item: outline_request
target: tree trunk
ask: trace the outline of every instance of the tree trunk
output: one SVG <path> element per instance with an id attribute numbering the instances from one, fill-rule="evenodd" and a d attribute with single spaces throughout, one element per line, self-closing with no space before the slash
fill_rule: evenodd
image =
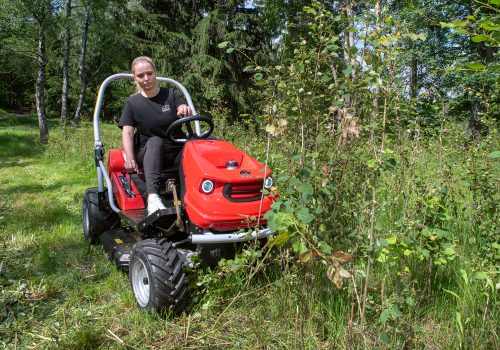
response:
<path id="1" fill-rule="evenodd" d="M 413 42 L 411 45 L 411 50 L 413 51 L 410 66 L 411 64 L 410 71 L 410 79 L 409 83 L 410 93 L 410 98 L 412 99 L 416 99 L 418 90 L 418 63 L 417 58 L 415 52 L 415 45 Z"/>
<path id="2" fill-rule="evenodd" d="M 90 2 L 84 14 L 84 25 L 81 42 L 81 53 L 79 67 L 79 74 L 81 81 L 81 89 L 78 103 L 73 120 L 73 124 L 78 124 L 80 120 L 81 113 L 85 99 L 87 83 L 85 64 L 86 62 L 86 49 L 89 21 L 91 6 L 92 6 Z"/>
<path id="3" fill-rule="evenodd" d="M 415 44 L 416 43 L 412 41 L 410 44 L 411 59 L 410 64 L 410 98 L 413 102 L 417 97 L 418 89 L 418 63 L 416 51 L 417 49 Z"/>
<path id="4" fill-rule="evenodd" d="M 373 98 L 372 104 L 371 123 L 374 124 L 378 118 L 379 104 L 379 100 L 378 100 L 381 92 L 381 88 L 379 83 L 377 82 L 374 93 Z M 381 8 L 380 1 L 377 1 L 375 5 L 375 10 L 376 20 L 375 31 L 377 34 L 380 30 L 380 22 Z M 375 129 L 371 128 L 370 133 L 370 141 L 374 143 L 374 130 Z"/>
<path id="5" fill-rule="evenodd" d="M 63 46 L 63 79 L 62 86 L 61 109 L 61 122 L 65 125 L 68 115 L 68 102 L 69 80 L 69 62 L 70 40 L 71 39 L 70 32 L 70 24 L 69 22 L 71 14 L 71 0 L 66 0 L 66 20 L 64 33 Z"/>
<path id="6" fill-rule="evenodd" d="M 39 126 L 39 134 L 41 143 L 48 143 L 48 130 L 45 111 L 45 102 L 44 97 L 45 79 L 46 57 L 46 39 L 45 26 L 44 22 L 39 22 L 38 45 L 38 73 L 36 81 L 36 103 Z"/>
<path id="7" fill-rule="evenodd" d="M 354 31 L 346 31 L 344 37 L 344 56 L 345 60 L 351 64 L 352 68 L 351 74 L 351 78 L 354 79 L 356 74 L 355 67 L 356 62 L 355 58 L 353 54 L 348 51 L 355 46 L 354 37 Z M 352 9 L 353 5 L 352 1 L 347 1 L 345 7 L 345 12 L 350 29 L 354 26 L 353 13 Z"/>
<path id="8" fill-rule="evenodd" d="M 481 122 L 481 115 L 485 110 L 484 99 L 474 94 L 470 100 L 468 127 L 469 138 L 473 140 L 478 140 L 483 132 L 483 125 Z M 477 58 L 485 64 L 489 63 L 493 60 L 494 54 L 492 47 L 487 46 L 482 42 L 478 43 L 474 43 L 471 36 L 469 40 L 470 53 L 470 57 Z M 482 91 L 485 96 L 487 95 L 491 87 L 481 82 L 471 85 L 474 91 Z M 468 11 L 470 15 L 475 15 L 476 7 L 475 9 L 476 2 L 470 1 Z M 480 12 L 485 13 L 489 15 L 493 15 L 492 10 L 486 7 L 480 6 Z"/>
<path id="9" fill-rule="evenodd" d="M 479 116 L 482 111 L 483 107 L 482 108 L 481 102 L 478 97 L 473 97 L 470 104 L 470 111 L 468 123 L 468 135 L 471 140 L 478 140 L 480 135 L 481 129 L 481 125 Z"/>
<path id="10" fill-rule="evenodd" d="M 344 34 L 344 59 L 346 63 L 351 66 L 351 75 L 352 83 L 354 84 L 356 73 L 355 65 L 356 61 L 351 51 L 350 53 L 351 48 L 355 46 L 354 41 L 354 32 L 346 30 Z M 345 13 L 347 18 L 348 26 L 346 29 L 353 27 L 353 12 L 352 10 L 353 4 L 352 0 L 346 0 L 345 3 Z M 350 93 L 346 97 L 344 105 L 347 108 L 353 110 L 353 98 Z"/>

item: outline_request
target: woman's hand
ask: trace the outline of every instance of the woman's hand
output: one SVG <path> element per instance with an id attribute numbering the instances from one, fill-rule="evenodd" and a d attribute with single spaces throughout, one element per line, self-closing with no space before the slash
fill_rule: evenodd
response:
<path id="1" fill-rule="evenodd" d="M 124 166 L 128 173 L 137 171 L 138 167 L 137 162 L 133 159 L 131 160 L 129 160 L 125 161 Z"/>
<path id="2" fill-rule="evenodd" d="M 180 105 L 179 105 L 177 109 L 177 116 L 181 118 L 185 116 L 187 116 L 192 114 L 192 110 L 191 109 L 188 105 L 184 104 Z"/>

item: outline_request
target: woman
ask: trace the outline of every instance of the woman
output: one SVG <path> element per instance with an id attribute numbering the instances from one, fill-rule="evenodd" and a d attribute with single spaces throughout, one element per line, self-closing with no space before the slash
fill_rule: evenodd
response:
<path id="1" fill-rule="evenodd" d="M 177 118 L 192 114 L 191 110 L 183 96 L 174 88 L 159 88 L 156 79 L 156 68 L 150 57 L 142 56 L 133 60 L 131 67 L 137 87 L 138 93 L 129 97 L 126 102 L 118 125 L 122 130 L 122 140 L 126 158 L 125 167 L 129 172 L 136 171 L 138 167 L 144 168 L 148 197 L 147 203 L 149 215 L 159 209 L 165 208 L 159 196 L 160 181 L 160 175 L 164 167 L 173 165 L 182 147 L 166 140 L 166 130 Z M 136 128 L 138 133 L 138 144 L 134 145 L 134 132 Z"/>

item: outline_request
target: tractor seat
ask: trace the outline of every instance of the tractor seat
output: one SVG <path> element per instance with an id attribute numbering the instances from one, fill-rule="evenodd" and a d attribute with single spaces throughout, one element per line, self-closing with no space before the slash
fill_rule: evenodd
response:
<path id="1" fill-rule="evenodd" d="M 125 159 L 123 149 L 117 150 L 118 149 L 113 149 L 108 152 L 108 156 L 106 161 L 109 172 L 120 173 L 127 173 L 123 165 Z M 160 183 L 166 183 L 170 179 L 175 179 L 177 184 L 179 184 L 180 178 L 179 174 L 180 164 L 176 164 L 164 168 L 160 176 Z M 147 191 L 145 178 L 143 169 L 139 169 L 136 173 L 131 173 L 130 177 L 137 187 L 143 198 L 147 198 Z M 166 186 L 161 185 L 161 191 L 166 191 Z"/>

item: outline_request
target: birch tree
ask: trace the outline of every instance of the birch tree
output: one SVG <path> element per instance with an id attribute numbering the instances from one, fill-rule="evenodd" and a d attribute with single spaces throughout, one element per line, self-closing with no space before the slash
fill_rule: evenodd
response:
<path id="1" fill-rule="evenodd" d="M 87 40 L 89 24 L 90 15 L 92 4 L 90 1 L 85 10 L 84 15 L 83 28 L 81 40 L 81 49 L 79 65 L 79 75 L 81 83 L 81 86 L 78 104 L 74 115 L 73 122 L 74 124 L 78 124 L 80 120 L 81 113 L 85 99 L 87 87 L 87 81 L 86 70 L 85 63 L 86 65 L 87 44 Z"/>
<path id="2" fill-rule="evenodd" d="M 41 143 L 48 143 L 48 129 L 46 117 L 45 94 L 46 71 L 47 59 L 46 51 L 47 29 L 52 19 L 52 15 L 54 7 L 51 0 L 22 0 L 21 3 L 26 11 L 32 18 L 38 28 L 37 45 L 37 53 L 36 58 L 38 65 L 38 70 L 35 87 L 36 105 L 39 128 L 39 138 Z"/>
<path id="3" fill-rule="evenodd" d="M 71 38 L 70 27 L 70 21 L 72 5 L 72 0 L 65 0 L 65 24 L 63 42 L 63 78 L 62 85 L 61 108 L 61 122 L 64 123 L 66 122 L 68 114 L 68 102 L 69 80 L 69 64 L 70 42 Z"/>

